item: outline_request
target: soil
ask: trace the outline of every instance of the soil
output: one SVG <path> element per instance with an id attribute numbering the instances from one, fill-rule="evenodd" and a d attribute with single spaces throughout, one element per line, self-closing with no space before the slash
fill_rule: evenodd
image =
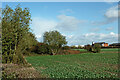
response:
<path id="1" fill-rule="evenodd" d="M 46 77 L 42 75 L 33 68 L 30 64 L 26 66 L 15 64 L 2 64 L 2 67 L 3 71 L 7 73 L 7 75 L 12 74 L 10 73 L 14 73 L 19 76 L 17 77 L 19 78 L 46 78 Z"/>
<path id="2" fill-rule="evenodd" d="M 65 55 L 70 54 L 77 54 L 86 53 L 88 51 L 84 51 L 74 50 L 63 50 L 59 52 L 60 53 L 56 55 L 60 55 L 65 54 Z"/>
<path id="3" fill-rule="evenodd" d="M 71 54 L 75 54 L 86 53 L 86 51 L 82 51 L 76 50 L 67 50 L 67 52 Z"/>

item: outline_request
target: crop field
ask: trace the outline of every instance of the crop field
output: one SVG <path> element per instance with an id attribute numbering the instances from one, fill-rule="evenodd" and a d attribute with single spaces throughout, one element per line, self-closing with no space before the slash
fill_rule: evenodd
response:
<path id="1" fill-rule="evenodd" d="M 116 51 L 120 50 L 120 48 L 104 48 L 106 49 L 101 49 L 101 51 Z M 85 49 L 71 49 L 73 50 L 86 51 L 88 50 Z"/>
<path id="2" fill-rule="evenodd" d="M 85 49 L 71 49 L 74 50 L 84 51 L 88 51 Z"/>
<path id="3" fill-rule="evenodd" d="M 49 56 L 51 55 L 45 56 L 32 56 L 26 57 L 26 60 L 29 62 L 27 63 L 31 63 L 34 68 L 43 75 L 45 75 L 49 78 L 117 78 L 118 70 L 118 54 L 116 53 L 84 53 L 82 54 L 77 54 L 63 55 L 59 55 Z"/>
<path id="4" fill-rule="evenodd" d="M 120 50 L 120 48 L 110 48 L 106 49 L 101 49 L 101 51 L 116 51 Z"/>

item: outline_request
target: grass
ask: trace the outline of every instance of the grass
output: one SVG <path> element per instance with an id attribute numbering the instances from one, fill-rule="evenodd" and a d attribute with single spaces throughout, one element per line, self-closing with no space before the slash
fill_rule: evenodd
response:
<path id="1" fill-rule="evenodd" d="M 118 59 L 118 54 L 116 53 L 106 53 L 108 54 L 104 53 L 85 53 L 81 54 L 77 54 L 65 55 L 46 56 L 34 56 L 26 57 L 26 60 L 30 63 L 31 63 L 33 67 L 43 75 L 47 75 L 48 78 L 117 78 L 118 69 L 117 65 Z"/>
<path id="2" fill-rule="evenodd" d="M 104 48 L 106 49 L 101 49 L 101 51 L 116 51 L 120 50 L 119 48 Z M 88 51 L 85 49 L 71 49 L 73 50 L 77 50 L 84 51 Z"/>
<path id="3" fill-rule="evenodd" d="M 85 49 L 71 49 L 74 50 L 84 51 L 88 51 Z"/>
<path id="4" fill-rule="evenodd" d="M 116 51 L 120 50 L 120 49 L 116 48 L 108 48 L 106 49 L 101 49 L 101 51 Z"/>

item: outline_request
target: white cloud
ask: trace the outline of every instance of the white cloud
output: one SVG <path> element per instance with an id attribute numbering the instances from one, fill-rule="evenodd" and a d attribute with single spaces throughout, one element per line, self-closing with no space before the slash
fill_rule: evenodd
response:
<path id="1" fill-rule="evenodd" d="M 119 15 L 120 13 L 120 10 L 118 10 L 118 5 L 116 6 L 114 6 L 106 10 L 105 14 L 104 15 L 104 20 L 102 21 L 93 21 L 92 24 L 97 25 L 101 25 L 99 26 L 112 23 L 116 21 L 117 21 L 117 20 L 120 15 L 118 17 L 118 13 Z"/>
<path id="2" fill-rule="evenodd" d="M 86 22 L 81 20 L 75 18 L 75 17 L 72 16 L 60 15 L 56 17 L 61 21 L 57 22 L 53 20 L 50 20 L 42 18 L 35 17 L 32 19 L 32 23 L 31 28 L 33 31 L 34 34 L 35 32 L 35 35 L 38 41 L 42 41 L 42 37 L 44 32 L 47 31 L 53 30 L 57 30 L 61 32 L 69 31 L 67 32 L 77 30 L 80 24 Z M 69 37 L 73 37 L 71 36 L 73 35 L 69 36 Z"/>
<path id="3" fill-rule="evenodd" d="M 93 33 L 88 33 L 84 35 L 86 37 L 91 36 L 95 36 L 97 34 Z"/>
<path id="4" fill-rule="evenodd" d="M 116 42 L 118 39 L 118 34 L 117 34 L 113 32 L 108 33 L 110 34 L 98 33 L 93 33 L 95 34 L 91 33 L 93 34 L 92 36 L 90 32 L 89 34 L 86 38 L 91 41 L 100 41 L 112 43 L 112 42 Z M 86 34 L 85 33 L 85 35 L 86 35 Z"/>
<path id="5" fill-rule="evenodd" d="M 109 44 L 112 43 L 118 42 L 118 34 L 117 34 L 113 32 L 108 33 L 110 34 L 98 33 L 88 33 L 81 35 L 76 35 L 78 36 L 74 35 L 76 36 L 73 35 L 72 37 L 68 37 L 67 35 L 68 44 L 71 45 L 83 45 L 90 44 L 94 41 L 95 42 L 108 42 Z"/>
<path id="6" fill-rule="evenodd" d="M 105 2 L 111 4 L 115 2 L 119 2 L 119 0 L 102 0 Z"/>
<path id="7" fill-rule="evenodd" d="M 42 35 L 36 35 L 37 40 L 38 39 L 42 37 Z"/>
<path id="8" fill-rule="evenodd" d="M 93 41 L 97 42 L 102 41 L 110 43 L 117 42 L 118 40 L 118 35 L 116 33 L 112 32 L 108 33 L 110 34 L 98 33 L 88 33 L 81 35 L 72 35 L 74 34 L 70 35 L 72 34 L 68 35 L 64 34 L 64 33 L 67 29 L 69 31 L 75 31 L 79 28 L 77 27 L 81 27 L 78 25 L 85 22 L 84 21 L 77 19 L 74 17 L 73 16 L 59 15 L 58 18 L 60 21 L 61 22 L 57 22 L 53 20 L 49 20 L 40 18 L 33 18 L 32 21 L 33 19 L 31 27 L 33 30 L 33 31 L 35 34 L 38 41 L 42 41 L 43 37 L 42 37 L 44 32 L 46 31 L 55 30 L 57 29 L 59 32 L 59 29 L 61 33 L 61 31 L 64 32 L 62 33 L 65 37 L 66 35 L 67 42 L 68 40 L 68 45 L 83 45 L 89 43 L 91 43 Z M 92 30 L 99 30 L 99 28 L 95 28 Z"/>
<path id="9" fill-rule="evenodd" d="M 31 27 L 33 31 L 33 34 L 34 32 L 36 37 L 39 41 L 40 38 L 42 38 L 42 36 L 45 31 L 54 30 L 56 25 L 58 25 L 56 24 L 58 23 L 53 20 L 49 20 L 41 18 L 36 18 L 35 16 L 32 20 L 32 25 L 31 26 L 33 27 Z"/>
<path id="10" fill-rule="evenodd" d="M 105 16 L 105 17 L 110 18 L 118 18 L 118 13 L 120 13 L 120 10 L 118 10 L 118 6 L 114 6 L 110 8 L 106 11 Z"/>
<path id="11" fill-rule="evenodd" d="M 80 20 L 72 16 L 60 15 L 56 17 L 61 21 L 57 24 L 56 28 L 62 30 L 68 31 L 72 31 L 76 30 L 79 26 L 81 24 L 85 22 L 84 20 Z"/>

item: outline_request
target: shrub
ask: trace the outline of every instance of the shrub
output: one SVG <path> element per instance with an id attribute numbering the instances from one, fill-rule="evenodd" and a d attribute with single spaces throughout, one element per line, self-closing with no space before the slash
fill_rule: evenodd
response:
<path id="1" fill-rule="evenodd" d="M 75 46 L 71 46 L 71 49 L 76 49 L 76 47 Z"/>
<path id="2" fill-rule="evenodd" d="M 24 59 L 22 54 L 15 54 L 17 55 L 13 55 L 13 58 L 12 63 L 19 64 L 27 64 L 26 60 Z"/>
<path id="3" fill-rule="evenodd" d="M 30 53 L 43 54 L 51 54 L 50 46 L 46 44 L 42 43 L 40 43 L 36 44 L 36 45 L 31 47 L 29 50 Z"/>
<path id="4" fill-rule="evenodd" d="M 98 53 L 100 52 L 101 48 L 100 44 L 94 44 L 93 48 L 93 52 Z"/>
<path id="5" fill-rule="evenodd" d="M 25 50 L 23 53 L 23 55 L 28 55 L 29 56 L 31 54 L 29 50 Z"/>
<path id="6" fill-rule="evenodd" d="M 86 45 L 85 48 L 86 49 L 88 49 L 86 50 L 91 52 L 92 50 L 92 46 L 90 45 Z"/>
<path id="7" fill-rule="evenodd" d="M 37 53 L 40 54 L 49 54 L 49 49 L 47 45 L 45 44 L 41 44 L 43 45 L 37 45 Z"/>

